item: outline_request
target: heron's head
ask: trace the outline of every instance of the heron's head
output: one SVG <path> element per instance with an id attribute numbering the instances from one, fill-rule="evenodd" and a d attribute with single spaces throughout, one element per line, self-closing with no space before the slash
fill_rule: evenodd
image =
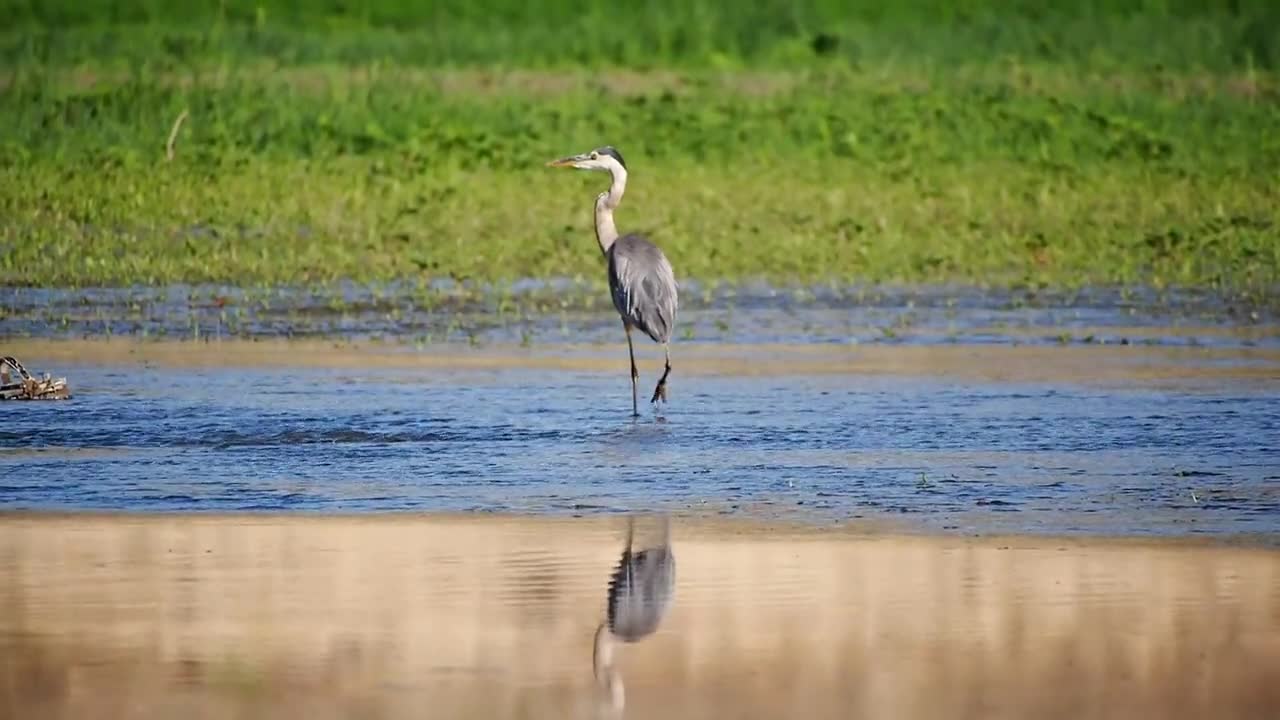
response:
<path id="1" fill-rule="evenodd" d="M 619 170 L 626 171 L 625 163 L 620 153 L 614 148 L 610 146 L 604 146 L 584 153 L 552 161 L 546 164 L 551 167 L 570 167 L 585 170 L 605 171 L 613 173 Z"/>

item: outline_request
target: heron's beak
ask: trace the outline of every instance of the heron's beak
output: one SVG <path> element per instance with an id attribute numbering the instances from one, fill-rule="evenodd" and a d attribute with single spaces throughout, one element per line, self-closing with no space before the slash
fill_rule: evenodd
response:
<path id="1" fill-rule="evenodd" d="M 576 155 L 551 161 L 546 164 L 549 167 L 575 167 L 577 163 L 585 160 L 587 156 L 583 155 Z"/>

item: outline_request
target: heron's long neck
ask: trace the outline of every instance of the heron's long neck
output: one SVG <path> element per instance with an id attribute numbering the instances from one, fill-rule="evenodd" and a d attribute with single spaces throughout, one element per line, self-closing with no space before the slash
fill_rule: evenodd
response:
<path id="1" fill-rule="evenodd" d="M 614 651 L 612 638 L 607 623 L 601 623 L 596 631 L 593 655 L 593 673 L 600 687 L 608 693 L 608 699 L 613 710 L 621 710 L 625 704 L 625 690 L 621 675 L 614 665 L 613 658 Z"/>
<path id="2" fill-rule="evenodd" d="M 607 255 L 611 247 L 618 238 L 618 232 L 614 221 L 613 212 L 618 206 L 625 190 L 627 175 L 625 169 L 617 168 L 612 171 L 612 182 L 608 191 L 600 194 L 596 200 L 595 209 L 595 227 L 597 239 L 603 253 Z"/>

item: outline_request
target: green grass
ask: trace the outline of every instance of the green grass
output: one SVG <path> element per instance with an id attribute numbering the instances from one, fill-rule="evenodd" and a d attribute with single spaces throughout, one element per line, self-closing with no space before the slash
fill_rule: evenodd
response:
<path id="1" fill-rule="evenodd" d="M 619 219 L 621 229 L 650 231 L 685 277 L 1052 285 L 1099 283 L 1185 285 L 1273 294 L 1280 276 L 1280 97 L 1274 72 L 1280 14 L 1269 3 L 1095 2 L 1056 12 L 1047 3 L 919 0 L 887 10 L 868 3 L 767 3 L 740 14 L 727 2 L 491 4 L 481 13 L 460 2 L 416 4 L 386 0 L 338 13 L 338 3 L 204 3 L 187 16 L 161 2 L 0 2 L 0 16 L 12 20 L 0 34 L 0 201 L 0 284 L 83 285 L 213 281 L 253 285 L 447 276 L 483 280 L 554 276 L 601 277 L 601 262 L 590 231 L 590 205 L 602 176 L 543 168 L 544 160 L 609 142 L 621 147 L 633 172 Z M 172 163 L 165 160 L 165 139 L 180 112 L 189 110 Z"/>
<path id="2" fill-rule="evenodd" d="M 5 60 L 31 55 L 53 62 L 112 59 L 177 64 L 224 55 L 266 57 L 287 63 L 384 61 L 415 64 L 537 66 L 623 65 L 634 67 L 704 64 L 733 67 L 749 64 L 811 64 L 817 49 L 823 57 L 864 63 L 929 61 L 951 63 L 1015 56 L 1028 60 L 1117 67 L 1150 66 L 1223 70 L 1249 65 L 1274 69 L 1280 62 L 1280 7 L 1270 0 L 993 0 L 764 0 L 748 4 L 722 0 L 654 0 L 612 4 L 595 0 L 492 0 L 482 3 L 465 0 L 206 0 L 181 4 L 159 0 L 0 0 L 0 15 L 11 29 L 0 46 Z"/>

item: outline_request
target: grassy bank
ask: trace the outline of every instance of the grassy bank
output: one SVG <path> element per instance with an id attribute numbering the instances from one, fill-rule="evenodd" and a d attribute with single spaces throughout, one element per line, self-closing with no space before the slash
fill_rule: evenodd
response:
<path id="1" fill-rule="evenodd" d="M 1157 13 L 1140 3 L 1084 4 L 1068 15 L 1033 4 L 969 3 L 960 15 L 923 0 L 889 11 L 819 2 L 735 14 L 727 2 L 581 10 L 574 2 L 469 13 L 463 4 L 401 5 L 385 1 L 339 15 L 332 5 L 210 3 L 183 17 L 159 3 L 0 3 L 13 26 L 0 35 L 0 56 L 8 61 L 0 101 L 0 283 L 74 285 L 201 281 L 265 284 L 439 276 L 485 280 L 602 273 L 590 231 L 590 203 L 603 178 L 541 167 L 546 159 L 610 142 L 623 149 L 634 176 L 618 220 L 624 230 L 648 230 L 668 251 L 681 274 L 706 279 L 933 281 L 1075 285 L 1092 282 L 1197 285 L 1267 293 L 1280 278 L 1280 103 L 1264 3 L 1232 11 L 1209 4 L 1172 4 Z M 184 110 L 170 161 L 165 141 Z"/>
<path id="2" fill-rule="evenodd" d="M 1271 0 L 1078 0 L 1069 4 L 1047 0 L 769 0 L 747 4 L 723 0 L 649 0 L 632 3 L 606 3 L 595 0 L 489 0 L 481 4 L 467 0 L 311 0 L 199 0 L 180 4 L 154 0 L 0 0 L 0 16 L 7 20 L 0 56 L 8 60 L 34 57 L 47 62 L 141 62 L 179 65 L 206 57 L 264 57 L 287 64 L 381 60 L 400 64 L 540 67 L 623 66 L 633 67 L 786 65 L 807 66 L 823 58 L 863 64 L 929 62 L 951 65 L 1006 57 L 1096 67 L 1153 67 L 1221 71 L 1247 66 L 1273 69 L 1280 65 L 1280 9 Z"/>

